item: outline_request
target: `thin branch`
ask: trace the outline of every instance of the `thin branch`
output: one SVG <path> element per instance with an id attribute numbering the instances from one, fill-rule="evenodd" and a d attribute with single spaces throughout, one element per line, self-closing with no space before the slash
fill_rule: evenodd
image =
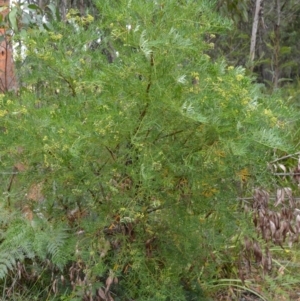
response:
<path id="1" fill-rule="evenodd" d="M 180 133 L 184 132 L 184 130 L 179 130 L 174 132 L 161 136 L 162 137 L 157 137 L 154 141 L 153 143 L 156 143 L 158 140 L 173 136 L 174 136 Z"/>
<path id="2" fill-rule="evenodd" d="M 150 90 L 152 83 L 152 69 L 154 65 L 154 61 L 153 52 L 151 52 L 150 59 L 150 63 L 151 69 L 150 69 L 151 71 L 149 77 L 148 84 L 146 89 L 146 93 L 148 94 Z"/>
<path id="3" fill-rule="evenodd" d="M 274 160 L 268 163 L 270 164 L 275 163 L 279 161 L 284 160 L 288 158 L 292 157 L 296 155 L 300 155 L 300 152 L 296 152 L 296 153 L 284 156 Z"/>
<path id="4" fill-rule="evenodd" d="M 139 119 L 139 123 L 135 130 L 134 131 L 132 136 L 135 137 L 138 132 L 142 124 L 144 118 L 147 112 L 149 105 L 149 95 L 150 89 L 152 85 L 152 70 L 154 66 L 154 61 L 153 52 L 151 52 L 150 61 L 150 73 L 148 81 L 148 84 L 146 90 L 146 94 L 148 101 L 145 106 L 145 107 L 141 113 L 140 114 Z"/>
<path id="5" fill-rule="evenodd" d="M 291 176 L 300 175 L 300 173 L 296 172 L 295 174 L 294 172 L 286 173 L 282 172 L 284 173 L 272 173 L 272 175 L 279 176 Z"/>
<path id="6" fill-rule="evenodd" d="M 13 183 L 16 176 L 17 169 L 15 166 L 13 169 L 12 175 L 9 182 L 7 189 L 7 204 L 9 208 L 11 206 L 10 195 L 11 190 L 12 186 Z"/>
<path id="7" fill-rule="evenodd" d="M 151 213 L 156 211 L 159 210 L 163 209 L 163 207 L 161 206 L 160 206 L 153 208 L 149 208 L 147 209 L 147 213 Z"/>
<path id="8" fill-rule="evenodd" d="M 49 65 L 47 65 L 48 67 L 49 68 L 55 72 L 66 82 L 70 89 L 73 97 L 77 96 L 76 95 L 76 93 L 75 89 L 70 80 L 67 79 L 62 73 L 51 66 Z"/>
<path id="9" fill-rule="evenodd" d="M 281 7 L 280 9 L 282 12 L 284 8 L 288 1 L 289 0 L 286 0 Z"/>
<path id="10" fill-rule="evenodd" d="M 114 162 L 115 161 L 116 161 L 115 155 L 114 155 L 113 151 L 112 151 L 106 146 L 104 147 L 107 149 L 111 156 Z"/>

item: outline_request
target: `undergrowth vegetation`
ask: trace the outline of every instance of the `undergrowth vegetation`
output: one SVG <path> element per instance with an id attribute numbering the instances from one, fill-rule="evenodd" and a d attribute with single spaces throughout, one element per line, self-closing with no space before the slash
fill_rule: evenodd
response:
<path id="1" fill-rule="evenodd" d="M 292 211 L 276 218 L 265 206 L 270 199 L 266 191 L 279 190 L 292 199 L 291 190 L 298 187 L 288 176 L 274 175 L 281 168 L 285 174 L 297 166 L 297 155 L 271 162 L 294 152 L 293 138 L 296 116 L 293 106 L 287 106 L 280 92 L 269 95 L 240 67 L 236 68 L 221 60 L 214 61 L 206 54 L 214 46 L 211 40 L 215 34 L 225 32 L 231 24 L 212 12 L 212 1 L 140 1 L 102 1 L 95 2 L 100 16 L 79 18 L 74 11 L 67 14 L 67 22 L 51 21 L 51 30 L 33 27 L 15 34 L 15 40 L 26 46 L 26 56 L 19 68 L 20 88 L 17 94 L 0 95 L 0 139 L 1 211 L 0 277 L 3 300 L 164 300 L 207 300 L 222 287 L 229 287 L 270 300 L 272 294 L 299 283 L 294 264 L 299 256 L 297 242 L 289 247 L 285 236 L 299 234 L 299 219 L 297 213 L 289 227 Z M 277 195 L 277 203 L 282 207 L 288 200 Z M 297 203 L 294 199 L 290 210 L 297 210 Z M 253 220 L 253 209 L 257 216 L 256 229 Z M 269 291 L 260 285 L 263 281 L 269 285 Z M 259 279 L 252 280 L 253 270 Z M 251 204 L 255 187 L 254 201 L 256 205 Z"/>

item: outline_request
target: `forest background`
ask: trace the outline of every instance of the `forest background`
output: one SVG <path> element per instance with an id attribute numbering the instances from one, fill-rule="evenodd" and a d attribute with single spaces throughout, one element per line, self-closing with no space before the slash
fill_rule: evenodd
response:
<path id="1" fill-rule="evenodd" d="M 1 300 L 164 300 L 299 300 L 299 241 L 300 225 L 299 188 L 299 72 L 300 0 L 253 1 L 247 0 L 191 1 L 170 0 L 158 1 L 136 0 L 52 1 L 14 2 L 6 16 L 0 20 L 5 31 L 0 42 L 14 49 L 14 85 L 2 85 L 0 99 L 0 141 L 1 209 L 0 280 Z"/>

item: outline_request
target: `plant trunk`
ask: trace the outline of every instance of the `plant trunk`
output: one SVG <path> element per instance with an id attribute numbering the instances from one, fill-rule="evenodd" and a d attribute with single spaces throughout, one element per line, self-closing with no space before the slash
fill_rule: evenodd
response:
<path id="1" fill-rule="evenodd" d="M 16 81 L 14 71 L 13 54 L 11 42 L 9 37 L 6 33 L 6 28 L 2 27 L 4 28 L 0 28 L 0 35 L 1 39 L 0 46 L 0 92 L 4 93 L 8 91 L 16 89 Z M 9 13 L 10 0 L 0 0 L 0 8 L 4 6 L 8 7 L 1 12 L 3 18 Z"/>
<path id="2" fill-rule="evenodd" d="M 252 30 L 251 40 L 250 51 L 250 70 L 253 71 L 253 64 L 255 56 L 256 40 L 258 24 L 259 19 L 259 15 L 261 7 L 261 4 L 262 0 L 256 0 L 255 12 L 253 21 Z"/>

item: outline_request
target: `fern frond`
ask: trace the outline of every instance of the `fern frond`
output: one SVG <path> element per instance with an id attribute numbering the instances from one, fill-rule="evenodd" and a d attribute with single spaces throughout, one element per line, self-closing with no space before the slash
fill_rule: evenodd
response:
<path id="1" fill-rule="evenodd" d="M 67 258 L 67 253 L 65 249 L 68 239 L 70 236 L 65 228 L 58 228 L 57 229 L 53 229 L 53 231 L 51 231 L 51 235 L 48 240 L 47 245 L 47 251 L 52 258 L 53 263 L 58 266 L 58 267 L 63 268 L 64 265 Z"/>
<path id="2" fill-rule="evenodd" d="M 62 268 L 68 258 L 66 250 L 67 243 L 69 236 L 67 229 L 60 225 L 54 227 L 46 222 L 46 221 L 30 223 L 27 220 L 19 218 L 10 224 L 2 236 L 2 242 L 0 246 L 0 277 L 1 279 L 5 277 L 9 271 L 14 269 L 18 261 L 22 262 L 25 258 L 29 259 L 33 259 L 36 257 L 44 261 L 47 257 L 51 257 L 52 263 L 60 268 Z M 73 243 L 73 240 L 70 239 L 68 243 Z"/>
<path id="3" fill-rule="evenodd" d="M 32 248 L 32 244 L 33 232 L 31 227 L 28 222 L 20 219 L 9 225 L 9 227 L 2 237 L 3 241 L 0 246 L 0 277 L 1 279 L 5 277 L 9 270 L 11 270 L 15 267 L 17 262 L 24 260 L 24 258 L 34 258 L 34 252 Z"/>

